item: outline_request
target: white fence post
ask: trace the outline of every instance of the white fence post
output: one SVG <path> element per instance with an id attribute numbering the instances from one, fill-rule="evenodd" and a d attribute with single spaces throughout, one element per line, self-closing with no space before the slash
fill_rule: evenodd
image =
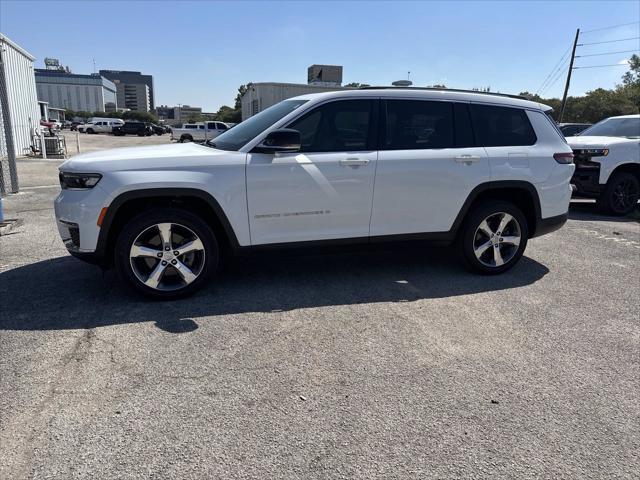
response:
<path id="1" fill-rule="evenodd" d="M 41 129 L 40 133 L 41 149 L 42 158 L 45 159 L 47 158 L 45 140 L 44 131 Z"/>
<path id="2" fill-rule="evenodd" d="M 76 130 L 76 142 L 77 152 L 79 155 L 80 151 L 80 140 L 79 131 Z"/>

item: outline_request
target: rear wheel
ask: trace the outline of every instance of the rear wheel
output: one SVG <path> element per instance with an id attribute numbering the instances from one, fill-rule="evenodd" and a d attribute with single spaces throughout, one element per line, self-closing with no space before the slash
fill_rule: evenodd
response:
<path id="1" fill-rule="evenodd" d="M 186 143 L 194 141 L 191 135 L 182 135 L 180 138 L 180 143 Z"/>
<path id="2" fill-rule="evenodd" d="M 612 175 L 607 183 L 602 195 L 598 200 L 598 205 L 601 211 L 605 213 L 622 216 L 630 213 L 636 208 L 640 195 L 640 183 L 638 179 L 634 174 L 625 172 L 620 172 Z"/>
<path id="3" fill-rule="evenodd" d="M 479 205 L 471 211 L 465 222 L 462 232 L 459 238 L 463 258 L 467 267 L 474 271 L 485 274 L 498 274 L 506 271 L 513 267 L 523 255 L 528 239 L 528 226 L 523 213 L 513 204 L 501 201 L 489 201 Z"/>
<path id="4" fill-rule="evenodd" d="M 218 246 L 214 235 L 208 225 L 197 216 L 183 210 L 167 208 L 147 211 L 131 220 L 124 228 L 118 238 L 116 246 L 116 267 L 120 276 L 140 292 L 150 297 L 161 299 L 171 299 L 186 296 L 198 290 L 215 271 L 218 264 Z"/>
<path id="5" fill-rule="evenodd" d="M 93 134 L 96 132 L 91 128 L 90 128 L 86 130 L 86 133 L 89 134 Z"/>

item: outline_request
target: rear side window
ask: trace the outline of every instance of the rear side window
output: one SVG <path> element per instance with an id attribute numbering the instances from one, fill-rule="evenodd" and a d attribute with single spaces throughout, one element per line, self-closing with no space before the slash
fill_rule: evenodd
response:
<path id="1" fill-rule="evenodd" d="M 335 152 L 371 150 L 375 149 L 373 118 L 373 101 L 367 100 L 349 100 L 328 103 L 320 106 L 301 118 L 291 123 L 288 127 L 299 131 L 301 136 L 301 152 Z"/>
<path id="2" fill-rule="evenodd" d="M 537 140 L 535 133 L 524 110 L 517 108 L 490 106 L 472 104 L 470 107 L 474 130 L 476 138 L 481 146 L 489 147 L 502 146 L 526 146 L 535 144 Z"/>
<path id="3" fill-rule="evenodd" d="M 430 149 L 449 148 L 454 147 L 453 104 L 448 102 L 419 101 L 409 100 L 388 100 L 386 104 L 386 122 L 385 137 L 382 149 L 391 150 Z"/>

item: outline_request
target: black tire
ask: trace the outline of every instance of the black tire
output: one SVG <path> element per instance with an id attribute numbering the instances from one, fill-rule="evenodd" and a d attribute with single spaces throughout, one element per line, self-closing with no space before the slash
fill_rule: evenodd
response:
<path id="1" fill-rule="evenodd" d="M 89 134 L 93 134 L 96 132 L 91 128 L 90 128 L 86 130 L 86 133 Z"/>
<path id="2" fill-rule="evenodd" d="M 182 135 L 180 138 L 180 143 L 186 143 L 194 141 L 191 135 Z"/>
<path id="3" fill-rule="evenodd" d="M 139 131 L 138 133 L 138 137 L 139 136 L 141 137 L 146 136 L 146 132 L 144 131 Z"/>
<path id="4" fill-rule="evenodd" d="M 505 201 L 491 200 L 475 205 L 467 215 L 458 238 L 458 246 L 465 266 L 473 272 L 490 275 L 502 273 L 512 268 L 521 258 L 526 248 L 529 234 L 526 218 L 520 209 L 513 204 Z M 509 221 L 504 231 L 498 231 L 498 226 L 501 219 L 501 214 L 509 214 L 514 221 Z M 490 230 L 494 233 L 492 237 L 480 230 L 480 226 L 485 219 L 489 219 Z M 508 258 L 502 265 L 488 265 L 488 263 L 500 263 L 495 259 L 496 253 L 493 248 L 498 249 L 499 259 Z M 475 254 L 476 247 L 490 245 L 487 249 L 483 250 L 479 258 Z M 519 234 L 519 241 L 517 246 L 505 240 L 516 238 Z M 497 247 L 492 243 L 496 241 Z"/>
<path id="5" fill-rule="evenodd" d="M 216 272 L 219 261 L 219 248 L 214 234 L 211 229 L 200 217 L 184 210 L 172 208 L 158 208 L 146 211 L 135 217 L 127 223 L 119 235 L 115 246 L 115 266 L 120 277 L 141 293 L 151 298 L 158 299 L 173 299 L 185 297 L 193 293 L 203 286 L 206 282 Z M 152 231 L 155 224 L 168 223 L 172 224 L 172 229 L 186 228 L 196 235 L 202 243 L 203 249 L 198 268 L 194 268 L 195 260 L 191 265 L 187 262 L 185 256 L 175 257 L 198 272 L 197 277 L 192 282 L 180 287 L 176 286 L 183 282 L 178 275 L 178 271 L 169 264 L 165 269 L 165 273 L 162 277 L 163 283 L 166 275 L 176 280 L 173 285 L 169 285 L 166 290 L 153 288 L 145 284 L 136 274 L 133 264 L 139 265 L 140 259 L 150 263 L 142 265 L 152 271 L 162 260 L 151 257 L 141 257 L 131 260 L 130 251 L 137 239 L 147 231 Z M 172 233 L 172 238 L 176 239 L 176 234 Z M 179 246 L 171 246 L 179 249 Z M 164 288 L 161 284 L 157 286 Z"/>
<path id="6" fill-rule="evenodd" d="M 632 212 L 637 206 L 640 195 L 640 182 L 637 176 L 631 173 L 623 172 L 619 172 L 613 174 L 609 179 L 601 196 L 597 201 L 599 210 L 603 213 L 618 216 L 623 216 Z"/>

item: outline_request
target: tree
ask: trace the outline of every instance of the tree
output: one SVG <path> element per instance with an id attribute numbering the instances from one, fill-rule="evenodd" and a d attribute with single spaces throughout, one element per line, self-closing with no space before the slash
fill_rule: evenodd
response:
<path id="1" fill-rule="evenodd" d="M 628 62 L 630 70 L 623 75 L 622 80 L 624 86 L 627 87 L 640 86 L 640 56 L 633 54 Z"/>

